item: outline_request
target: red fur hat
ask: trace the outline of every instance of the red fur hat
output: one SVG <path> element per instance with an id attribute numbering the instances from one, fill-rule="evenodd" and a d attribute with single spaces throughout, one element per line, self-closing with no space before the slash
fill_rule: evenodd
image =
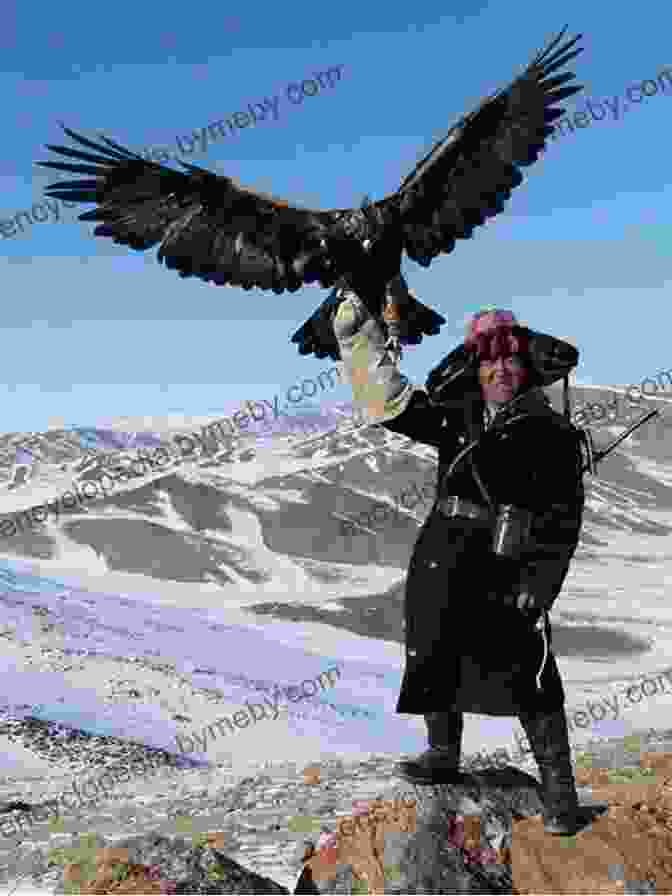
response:
<path id="1" fill-rule="evenodd" d="M 475 352 L 479 361 L 497 361 L 500 357 L 507 358 L 514 354 L 523 355 L 527 353 L 528 341 L 525 333 L 521 328 L 515 316 L 512 312 L 500 309 L 490 308 L 476 313 L 467 326 L 466 336 L 464 345 L 467 350 Z"/>

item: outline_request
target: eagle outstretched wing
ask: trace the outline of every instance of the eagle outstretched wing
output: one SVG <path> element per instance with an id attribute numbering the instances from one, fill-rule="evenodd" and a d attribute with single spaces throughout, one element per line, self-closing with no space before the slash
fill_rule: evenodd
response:
<path id="1" fill-rule="evenodd" d="M 79 161 L 75 164 L 64 162 L 37 162 L 40 166 L 73 173 L 91 175 L 94 179 L 62 181 L 50 185 L 45 192 L 51 197 L 96 204 L 97 208 L 79 215 L 79 221 L 102 221 L 94 230 L 94 236 L 112 237 L 113 242 L 143 251 L 160 244 L 158 259 L 184 277 L 194 276 L 218 284 L 276 291 L 295 291 L 306 283 L 319 282 L 325 288 L 334 284 L 343 271 L 332 270 L 333 261 L 324 251 L 323 241 L 337 223 L 348 217 L 349 210 L 319 211 L 295 207 L 285 201 L 241 186 L 229 178 L 179 160 L 185 171 L 178 171 L 145 159 L 102 135 L 99 144 L 61 125 L 66 134 L 81 145 L 93 150 L 96 154 L 66 147 L 47 145 L 50 150 Z"/>
<path id="2" fill-rule="evenodd" d="M 403 252 L 426 268 L 437 255 L 452 252 L 457 239 L 471 238 L 474 228 L 504 210 L 504 203 L 524 178 L 519 169 L 536 161 L 553 129 L 552 122 L 566 113 L 557 103 L 582 89 L 582 85 L 561 87 L 575 77 L 572 72 L 548 77 L 583 50 L 571 50 L 582 35 L 561 45 L 566 27 L 508 87 L 490 96 L 449 130 L 402 182 L 398 191 L 376 202 L 365 202 L 360 208 L 321 210 L 303 208 L 237 184 L 230 178 L 179 160 L 183 172 L 152 162 L 101 135 L 99 144 L 62 126 L 68 136 L 91 152 L 48 144 L 49 149 L 77 162 L 37 162 L 40 166 L 91 177 L 51 184 L 45 192 L 50 197 L 97 205 L 78 219 L 98 222 L 93 234 L 140 251 L 159 245 L 158 259 L 184 277 L 195 276 L 213 284 L 270 290 L 279 294 L 314 282 L 328 289 L 345 276 L 367 304 L 379 302 L 387 283 L 399 273 Z M 414 341 L 421 332 L 435 332 L 436 314 L 429 327 L 409 334 Z M 321 339 L 315 331 L 314 344 L 319 351 Z"/>
<path id="3" fill-rule="evenodd" d="M 465 116 L 436 144 L 402 183 L 396 194 L 404 249 L 410 258 L 426 267 L 438 254 L 452 252 L 456 239 L 471 237 L 474 228 L 502 211 L 514 188 L 522 183 L 523 175 L 518 169 L 535 163 L 553 129 L 552 122 L 565 115 L 565 109 L 554 105 L 581 90 L 583 85 L 560 87 L 575 78 L 574 73 L 568 72 L 552 78 L 547 77 L 580 53 L 583 47 L 569 52 L 582 35 L 558 47 L 566 31 L 566 26 L 548 46 L 535 57 L 522 74 L 506 88 L 483 100 L 477 109 Z"/>

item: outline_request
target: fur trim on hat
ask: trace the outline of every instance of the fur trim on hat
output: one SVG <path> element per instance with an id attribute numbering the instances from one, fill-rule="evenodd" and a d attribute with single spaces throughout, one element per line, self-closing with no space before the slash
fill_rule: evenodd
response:
<path id="1" fill-rule="evenodd" d="M 465 346 L 469 348 L 471 344 L 480 334 L 491 333 L 499 327 L 512 327 L 518 325 L 518 321 L 513 312 L 506 310 L 489 307 L 477 312 L 467 326 L 465 342 Z"/>
<path id="2" fill-rule="evenodd" d="M 496 361 L 500 358 L 507 358 L 514 354 L 526 355 L 528 347 L 528 341 L 513 312 L 494 308 L 480 310 L 468 324 L 464 345 L 467 350 L 474 352 L 478 361 Z"/>

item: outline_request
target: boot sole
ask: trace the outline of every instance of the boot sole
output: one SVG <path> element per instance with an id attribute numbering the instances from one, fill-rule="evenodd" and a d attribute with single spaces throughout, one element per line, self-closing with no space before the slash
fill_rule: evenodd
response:
<path id="1" fill-rule="evenodd" d="M 576 812 L 569 816 L 556 816 L 544 822 L 544 829 L 546 833 L 553 835 L 568 836 L 572 836 L 584 829 L 588 826 L 600 816 L 608 811 L 608 805 L 604 805 L 580 807 Z"/>
<path id="2" fill-rule="evenodd" d="M 477 782 L 473 775 L 460 771 L 460 769 L 442 769 L 438 768 L 430 771 L 415 768 L 409 765 L 402 763 L 397 763 L 394 767 L 395 773 L 400 777 L 413 784 L 433 785 L 440 784 L 449 784 L 456 785 L 465 784 L 472 787 Z"/>

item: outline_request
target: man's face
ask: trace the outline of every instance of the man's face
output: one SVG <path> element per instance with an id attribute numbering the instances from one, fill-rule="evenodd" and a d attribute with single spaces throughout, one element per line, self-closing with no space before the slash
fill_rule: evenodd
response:
<path id="1" fill-rule="evenodd" d="M 510 401 L 525 385 L 527 381 L 527 371 L 520 357 L 514 354 L 507 357 L 501 357 L 496 361 L 481 361 L 479 368 L 479 379 L 484 399 L 493 402 L 502 403 Z"/>

